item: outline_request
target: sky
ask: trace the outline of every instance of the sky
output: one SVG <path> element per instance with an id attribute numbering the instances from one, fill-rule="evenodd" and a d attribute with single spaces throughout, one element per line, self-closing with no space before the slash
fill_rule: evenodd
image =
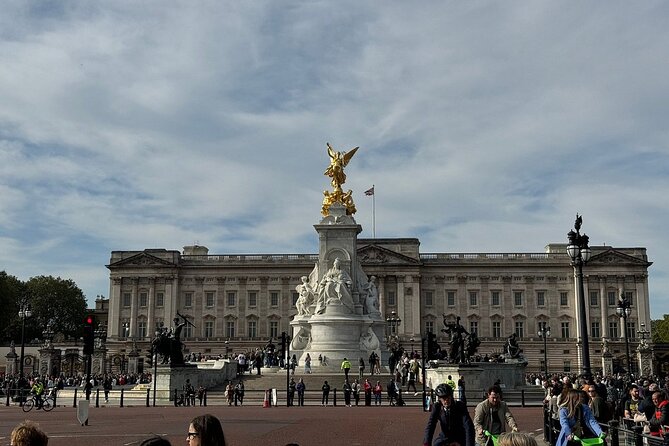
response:
<path id="1" fill-rule="evenodd" d="M 3 1 L 0 30 L 0 269 L 25 281 L 40 274 L 74 279 L 92 304 L 97 294 L 109 295 L 108 264 L 112 250 L 176 249 L 193 244 L 207 245 L 211 254 L 248 253 L 317 253 L 322 192 L 329 188 L 327 142 L 340 152 L 361 146 L 347 167 L 345 189 L 352 189 L 363 237 L 372 237 L 372 199 L 363 192 L 375 185 L 376 237 L 418 237 L 422 252 L 543 252 L 547 243 L 564 243 L 578 211 L 592 245 L 648 248 L 651 317 L 669 313 L 669 246 L 666 225 L 669 220 L 669 3 L 661 1 L 628 2 L 538 1 L 526 2 L 258 1 Z"/>

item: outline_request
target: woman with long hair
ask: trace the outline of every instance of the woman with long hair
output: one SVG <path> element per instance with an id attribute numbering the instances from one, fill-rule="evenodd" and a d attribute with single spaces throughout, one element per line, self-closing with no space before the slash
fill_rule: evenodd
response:
<path id="1" fill-rule="evenodd" d="M 214 415 L 206 414 L 194 418 L 190 423 L 187 435 L 187 442 L 189 446 L 225 446 L 226 444 L 224 435 L 220 421 Z"/>
<path id="2" fill-rule="evenodd" d="M 575 436 L 582 438 L 588 438 L 594 436 L 602 436 L 603 432 L 593 415 L 587 404 L 583 404 L 582 392 L 572 389 L 567 392 L 566 397 L 560 405 L 559 414 L 560 424 L 561 430 L 555 446 L 568 446 L 569 442 L 573 440 Z"/>

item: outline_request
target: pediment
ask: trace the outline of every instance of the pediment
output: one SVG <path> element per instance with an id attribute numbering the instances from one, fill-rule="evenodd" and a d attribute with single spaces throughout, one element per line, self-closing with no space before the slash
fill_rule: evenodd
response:
<path id="1" fill-rule="evenodd" d="M 363 265 L 378 264 L 385 264 L 414 266 L 420 263 L 415 259 L 380 246 L 372 245 L 368 245 L 357 250 L 358 261 Z"/>
<path id="2" fill-rule="evenodd" d="M 173 263 L 159 258 L 145 252 L 141 252 L 137 254 L 132 256 L 125 259 L 120 260 L 107 266 L 109 268 L 113 268 L 125 266 L 157 267 L 173 267 L 178 266 Z"/>
<path id="3" fill-rule="evenodd" d="M 609 265 L 613 264 L 622 265 L 627 265 L 631 264 L 636 265 L 650 266 L 652 263 L 645 260 L 622 253 L 613 249 L 608 250 L 592 256 L 588 263 L 591 265 L 595 264 L 600 265 Z"/>

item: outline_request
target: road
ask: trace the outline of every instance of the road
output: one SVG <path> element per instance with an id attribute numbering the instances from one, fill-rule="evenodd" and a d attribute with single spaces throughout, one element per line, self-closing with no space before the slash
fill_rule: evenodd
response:
<path id="1" fill-rule="evenodd" d="M 81 426 L 77 420 L 75 408 L 58 407 L 48 413 L 34 410 L 26 415 L 18 406 L 0 406 L 0 444 L 8 444 L 9 436 L 14 426 L 26 418 L 36 422 L 48 433 L 50 446 L 109 445 L 133 445 L 155 433 L 167 437 L 173 445 L 185 445 L 185 436 L 190 421 L 193 417 L 205 413 L 212 413 L 221 419 L 228 445 L 284 445 L 295 442 L 301 446 L 312 445 L 381 445 L 385 446 L 421 444 L 423 432 L 428 414 L 415 407 L 293 407 L 263 408 L 255 405 L 238 407 L 220 406 L 198 407 L 158 407 L 154 408 L 138 407 L 112 407 L 92 408 L 88 426 Z M 539 435 L 542 423 L 542 411 L 541 407 L 523 408 L 511 408 L 522 431 Z"/>

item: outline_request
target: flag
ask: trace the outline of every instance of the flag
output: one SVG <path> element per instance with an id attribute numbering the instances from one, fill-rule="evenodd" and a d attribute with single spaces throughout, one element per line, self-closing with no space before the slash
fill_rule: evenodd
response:
<path id="1" fill-rule="evenodd" d="M 364 195 L 370 196 L 374 195 L 374 185 L 373 187 L 369 189 L 364 192 L 366 194 Z"/>

